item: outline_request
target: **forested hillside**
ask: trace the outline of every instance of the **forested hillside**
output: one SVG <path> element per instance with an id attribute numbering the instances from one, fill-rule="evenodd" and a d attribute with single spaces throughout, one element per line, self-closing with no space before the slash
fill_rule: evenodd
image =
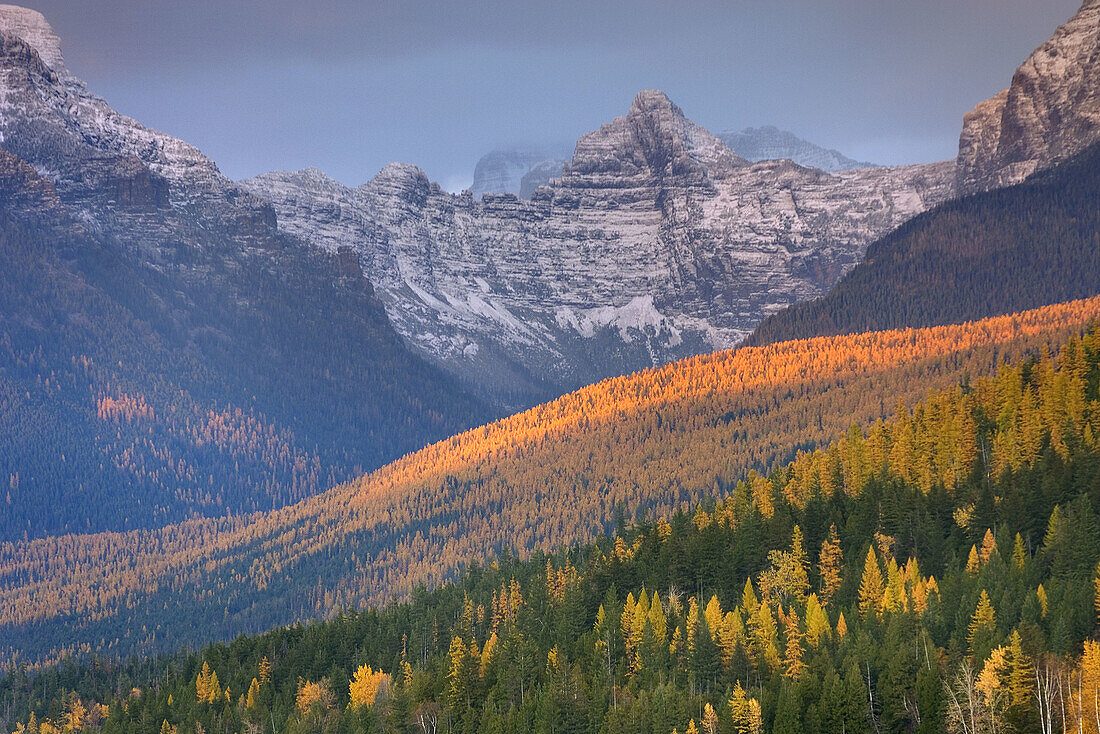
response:
<path id="1" fill-rule="evenodd" d="M 225 732 L 499 732 L 820 733 L 1068 731 L 1096 734 L 1100 717 L 1100 567 L 1100 330 L 1001 367 L 994 377 L 971 378 L 937 390 L 889 420 L 870 423 L 763 476 L 749 473 L 682 512 L 646 515 L 611 538 L 524 562 L 511 556 L 465 572 L 459 582 L 379 610 L 347 614 L 324 623 L 286 628 L 185 654 L 122 665 L 104 657 L 31 675 L 21 668 L 0 682 L 0 715 L 17 734 Z"/>
<path id="2" fill-rule="evenodd" d="M 0 149 L 0 541 L 65 533 L 157 527 L 196 516 L 218 516 L 280 507 L 311 496 L 417 448 L 487 419 L 490 412 L 449 377 L 412 355 L 397 336 L 356 264 L 353 276 L 343 277 L 337 260 L 292 241 L 277 241 L 238 250 L 224 233 L 203 233 L 206 250 L 176 242 L 167 262 L 156 262 L 79 220 L 31 166 Z"/>
<path id="3" fill-rule="evenodd" d="M 1023 310 L 1100 293 L 1100 145 L 1095 145 L 1072 159 L 1017 185 L 950 201 L 918 216 L 870 246 L 864 259 L 823 298 L 794 305 L 764 320 L 745 343 L 762 344 L 793 339 L 885 329 L 953 323 Z"/>
<path id="4" fill-rule="evenodd" d="M 433 587 L 454 577 L 467 565 L 505 551 L 520 555 L 581 543 L 644 511 L 667 515 L 729 490 L 751 470 L 767 471 L 843 434 L 855 423 L 870 426 L 933 389 L 957 385 L 991 372 L 1006 359 L 1016 359 L 1080 332 L 1100 314 L 1100 298 L 964 325 L 802 341 L 716 354 L 597 384 L 521 414 L 440 442 L 352 483 L 276 512 L 216 520 L 193 520 L 156 531 L 66 536 L 0 546 L 0 654 L 5 659 L 51 659 L 64 650 L 113 654 L 176 648 L 336 612 L 408 595 L 418 583 Z"/>

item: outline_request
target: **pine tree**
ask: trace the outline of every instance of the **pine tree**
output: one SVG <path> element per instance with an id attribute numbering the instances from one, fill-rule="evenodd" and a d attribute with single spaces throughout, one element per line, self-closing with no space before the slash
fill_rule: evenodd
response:
<path id="1" fill-rule="evenodd" d="M 996 541 L 991 529 L 987 529 L 984 535 L 980 551 L 980 557 L 983 565 L 989 562 L 993 555 L 999 553 Z"/>
<path id="2" fill-rule="evenodd" d="M 724 615 L 719 601 L 716 595 L 712 595 L 704 610 L 703 615 L 712 634 L 712 636 L 716 634 L 720 628 Z"/>
<path id="3" fill-rule="evenodd" d="M 976 546 L 972 544 L 969 554 L 965 570 L 968 575 L 972 577 L 977 577 L 980 571 L 981 563 L 978 551 Z"/>
<path id="4" fill-rule="evenodd" d="M 871 614 L 881 614 L 884 589 L 883 579 L 873 545 L 868 550 L 865 562 L 865 566 L 859 590 L 859 609 L 862 617 L 866 619 Z"/>
<path id="5" fill-rule="evenodd" d="M 204 661 L 202 669 L 196 679 L 195 683 L 197 699 L 201 703 L 213 703 L 220 699 L 223 695 L 216 672 L 211 669 L 208 663 Z"/>
<path id="6" fill-rule="evenodd" d="M 260 682 L 261 686 L 266 686 L 266 684 L 272 682 L 272 666 L 271 662 L 267 660 L 266 654 L 260 661 Z"/>
<path id="7" fill-rule="evenodd" d="M 826 613 L 818 601 L 816 594 L 812 594 L 808 597 L 806 609 L 806 639 L 812 647 L 817 647 L 823 638 L 829 637 L 830 624 Z"/>
<path id="8" fill-rule="evenodd" d="M 460 636 L 453 636 L 448 653 L 449 667 L 447 677 L 449 682 L 448 695 L 448 703 L 453 715 L 461 721 L 469 705 L 472 694 L 472 682 L 470 678 L 469 659 L 469 653 L 466 645 Z"/>
<path id="9" fill-rule="evenodd" d="M 801 636 L 797 611 L 792 608 L 784 620 L 784 628 L 786 640 L 783 659 L 784 675 L 789 678 L 796 681 L 800 678 L 805 667 L 802 658 Z"/>
<path id="10" fill-rule="evenodd" d="M 1031 662 L 1023 649 L 1021 636 L 1018 630 L 1014 630 L 1010 636 L 1006 657 L 1008 668 L 1008 686 L 1010 705 L 1020 711 L 1026 710 L 1031 701 L 1033 681 L 1033 671 Z"/>
<path id="11" fill-rule="evenodd" d="M 774 670 L 779 666 L 780 662 L 777 646 L 777 624 L 768 604 L 761 603 L 757 605 L 755 614 L 749 620 L 750 633 L 752 641 L 752 649 L 756 656 L 758 664 L 762 665 L 767 670 Z"/>
<path id="12" fill-rule="evenodd" d="M 820 603 L 827 606 L 841 586 L 842 580 L 843 555 L 837 533 L 835 523 L 830 528 L 829 536 L 822 544 L 819 556 L 819 564 L 818 568 L 821 581 Z"/>
<path id="13" fill-rule="evenodd" d="M 1093 583 L 1095 591 L 1094 600 L 1094 610 L 1097 614 L 1099 621 L 1100 619 L 1100 563 L 1098 563 L 1096 570 L 1094 574 Z"/>
<path id="14" fill-rule="evenodd" d="M 736 734 L 760 734 L 763 728 L 762 711 L 759 702 L 754 698 L 748 697 L 742 686 L 740 681 L 736 681 L 732 696 L 729 702 L 734 727 Z"/>
<path id="15" fill-rule="evenodd" d="M 1014 543 L 1012 559 L 1012 566 L 1015 571 L 1020 572 L 1024 570 L 1028 556 L 1024 544 L 1023 539 L 1020 533 L 1016 533 Z"/>
<path id="16" fill-rule="evenodd" d="M 887 582 L 883 593 L 882 606 L 883 611 L 891 613 L 901 612 L 906 609 L 907 600 L 904 580 L 900 568 L 892 557 L 887 564 Z"/>
<path id="17" fill-rule="evenodd" d="M 995 611 L 986 590 L 982 589 L 976 609 L 972 616 L 968 630 L 967 639 L 970 654 L 979 659 L 983 659 L 992 643 L 996 630 Z"/>
<path id="18" fill-rule="evenodd" d="M 667 638 L 667 620 L 658 594 L 655 590 L 649 609 L 648 620 L 653 630 L 653 634 L 659 642 L 663 644 Z"/>
<path id="19" fill-rule="evenodd" d="M 696 627 L 695 638 L 695 644 L 692 659 L 692 668 L 697 683 L 709 690 L 711 685 L 717 678 L 720 668 L 721 661 L 720 652 L 712 636 L 706 617 L 703 616 Z"/>
<path id="20" fill-rule="evenodd" d="M 704 734 L 718 734 L 718 716 L 711 704 L 707 702 L 704 708 L 704 713 L 702 719 L 702 730 Z"/>
<path id="21" fill-rule="evenodd" d="M 741 608 L 748 617 L 752 616 L 756 613 L 759 602 L 753 588 L 751 577 L 747 577 L 743 588 Z"/>

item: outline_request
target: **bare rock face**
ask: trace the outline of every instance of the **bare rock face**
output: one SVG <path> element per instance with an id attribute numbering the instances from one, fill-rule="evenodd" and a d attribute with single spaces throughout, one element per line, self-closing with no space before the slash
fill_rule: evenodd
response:
<path id="1" fill-rule="evenodd" d="M 1100 0 L 1086 0 L 1075 16 L 1063 25 L 1018 68 L 1008 89 L 980 104 L 964 117 L 958 160 L 958 187 L 961 193 L 985 190 L 1018 183 L 1031 174 L 1073 156 L 1100 139 Z"/>
<path id="2" fill-rule="evenodd" d="M 198 235 L 216 228 L 222 239 L 247 247 L 278 248 L 273 209 L 262 200 L 252 197 L 219 172 L 215 164 L 194 147 L 178 139 L 147 128 L 114 110 L 65 69 L 59 40 L 40 13 L 7 4 L 0 11 L 0 146 L 31 164 L 54 185 L 66 204 L 79 210 L 103 232 L 124 234 L 130 240 L 162 243 L 169 229 Z M 166 253 L 158 243 L 147 253 L 154 258 Z"/>
<path id="3" fill-rule="evenodd" d="M 363 268 L 401 335 L 433 360 L 513 405 L 522 405 L 606 377 L 734 345 L 766 315 L 796 301 L 820 295 L 858 261 L 870 241 L 953 193 L 954 163 L 829 173 L 783 161 L 751 163 L 734 153 L 716 136 L 691 122 L 661 91 L 640 92 L 627 114 L 580 138 L 571 162 L 527 201 L 512 195 L 450 195 L 438 189 L 417 167 L 392 163 L 363 187 L 347 188 L 314 170 L 268 173 L 241 184 L 274 205 L 283 228 L 332 251 L 345 245 L 358 251 Z"/>

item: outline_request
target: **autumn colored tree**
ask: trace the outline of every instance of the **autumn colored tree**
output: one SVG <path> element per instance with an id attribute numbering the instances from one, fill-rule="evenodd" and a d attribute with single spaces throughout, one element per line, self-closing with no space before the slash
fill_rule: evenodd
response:
<path id="1" fill-rule="evenodd" d="M 861 615 L 865 618 L 873 614 L 881 614 L 884 589 L 883 578 L 873 546 L 868 549 L 859 591 L 859 608 Z"/>

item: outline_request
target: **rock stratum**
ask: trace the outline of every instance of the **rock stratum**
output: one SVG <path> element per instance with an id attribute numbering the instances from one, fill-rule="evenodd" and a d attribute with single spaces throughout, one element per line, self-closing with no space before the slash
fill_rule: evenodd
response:
<path id="1" fill-rule="evenodd" d="M 582 137 L 560 176 L 534 192 L 529 202 L 512 195 L 449 195 L 413 165 L 391 164 L 364 186 L 348 188 L 314 170 L 269 173 L 240 183 L 242 187 L 274 204 L 282 227 L 331 252 L 346 246 L 355 252 L 398 331 L 423 354 L 508 404 L 521 406 L 593 381 L 736 344 L 765 316 L 797 301 L 819 296 L 859 261 L 869 242 L 954 193 L 954 162 L 830 173 L 783 160 L 752 163 L 734 153 L 721 139 L 691 122 L 662 92 L 643 91 L 625 115 Z"/>

